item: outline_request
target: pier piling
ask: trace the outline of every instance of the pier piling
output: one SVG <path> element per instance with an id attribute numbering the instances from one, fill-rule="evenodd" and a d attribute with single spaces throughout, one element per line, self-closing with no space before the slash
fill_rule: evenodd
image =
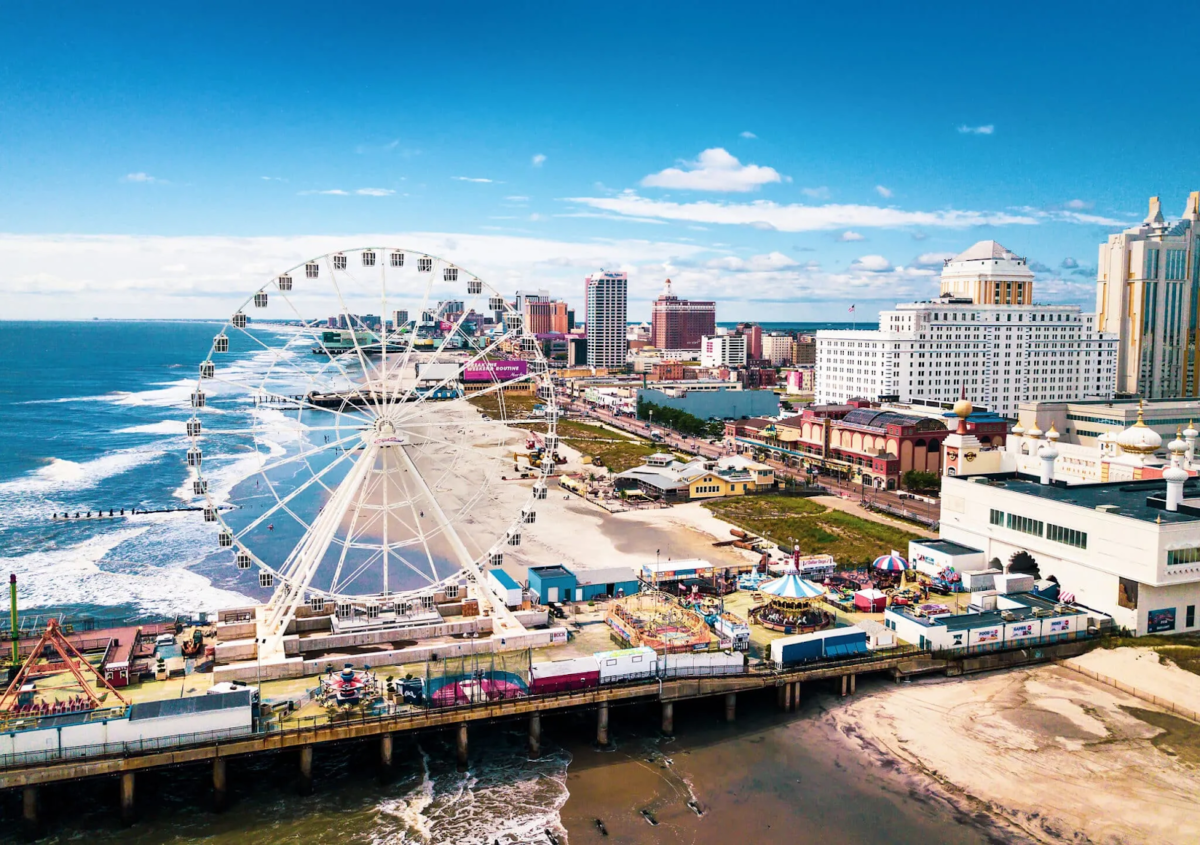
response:
<path id="1" fill-rule="evenodd" d="M 299 759 L 300 769 L 300 776 L 298 786 L 299 793 L 304 796 L 311 795 L 313 788 L 313 745 L 303 745 L 300 749 L 300 755 Z"/>
<path id="2" fill-rule="evenodd" d="M 849 677 L 849 692 L 852 696 L 855 692 L 856 688 L 856 675 L 852 673 Z"/>
<path id="3" fill-rule="evenodd" d="M 214 757 L 212 775 L 213 781 L 213 794 L 214 808 L 216 812 L 221 812 L 226 808 L 227 796 L 227 783 L 226 760 L 221 757 Z"/>
<path id="4" fill-rule="evenodd" d="M 380 737 L 380 770 L 379 774 L 381 782 L 385 783 L 390 779 L 393 768 L 393 734 L 389 733 L 383 733 Z"/>
<path id="5" fill-rule="evenodd" d="M 23 791 L 23 818 L 25 833 L 28 839 L 36 839 L 40 834 L 39 794 L 37 786 L 24 786 Z"/>
<path id="6" fill-rule="evenodd" d="M 662 704 L 662 733 L 667 736 L 673 736 L 674 731 L 673 702 L 665 700 Z"/>
<path id="7" fill-rule="evenodd" d="M 801 688 L 801 682 L 797 681 L 791 684 L 792 689 L 791 702 L 792 700 L 791 710 L 798 710 L 800 706 Z"/>
<path id="8" fill-rule="evenodd" d="M 598 706 L 597 725 L 597 733 L 596 742 L 601 747 L 606 747 L 608 743 L 609 713 L 609 703 L 606 701 L 601 701 Z"/>
<path id="9" fill-rule="evenodd" d="M 791 712 L 793 709 L 793 685 L 789 683 L 784 685 L 784 708 L 785 712 Z"/>
<path id="10" fill-rule="evenodd" d="M 787 708 L 787 696 L 790 691 L 790 684 L 781 684 L 776 687 L 777 708 L 786 712 Z"/>
<path id="11" fill-rule="evenodd" d="M 735 721 L 736 717 L 736 704 L 737 696 L 735 692 L 725 693 L 724 700 L 724 717 L 725 721 L 731 723 Z"/>
<path id="12" fill-rule="evenodd" d="M 466 722 L 460 722 L 457 727 L 457 740 L 456 744 L 457 760 L 457 768 L 459 772 L 465 772 L 468 767 L 468 726 Z"/>
<path id="13" fill-rule="evenodd" d="M 848 682 L 849 676 L 845 675 L 841 675 L 841 696 L 843 697 L 847 696 L 848 692 Z"/>
<path id="14" fill-rule="evenodd" d="M 540 756 L 541 734 L 540 711 L 535 711 L 530 715 L 529 722 L 529 759 L 536 759 Z"/>
<path id="15" fill-rule="evenodd" d="M 132 825 L 136 819 L 135 786 L 135 773 L 130 770 L 121 774 L 120 783 L 120 806 L 122 823 L 127 826 Z"/>

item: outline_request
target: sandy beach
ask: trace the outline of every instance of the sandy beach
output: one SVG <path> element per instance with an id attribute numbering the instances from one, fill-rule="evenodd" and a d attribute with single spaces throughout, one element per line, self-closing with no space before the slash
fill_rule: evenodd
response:
<path id="1" fill-rule="evenodd" d="M 964 812 L 997 814 L 1038 842 L 1153 843 L 1192 843 L 1200 841 L 1200 727 L 1063 667 L 1045 666 L 966 679 L 934 680 L 900 685 L 858 698 L 830 712 L 839 731 L 881 766 L 897 761 L 904 770 L 931 781 Z"/>

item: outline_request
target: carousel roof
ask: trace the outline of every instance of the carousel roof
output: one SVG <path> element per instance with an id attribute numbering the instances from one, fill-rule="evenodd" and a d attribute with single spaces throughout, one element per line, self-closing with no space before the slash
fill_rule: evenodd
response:
<path id="1" fill-rule="evenodd" d="M 885 571 L 904 571 L 914 568 L 903 557 L 893 554 L 877 557 L 872 565 L 874 569 Z"/>
<path id="2" fill-rule="evenodd" d="M 826 593 L 826 589 L 822 586 L 803 578 L 795 571 L 791 571 L 778 578 L 764 584 L 758 588 L 759 592 L 785 599 L 808 599 L 818 597 Z"/>

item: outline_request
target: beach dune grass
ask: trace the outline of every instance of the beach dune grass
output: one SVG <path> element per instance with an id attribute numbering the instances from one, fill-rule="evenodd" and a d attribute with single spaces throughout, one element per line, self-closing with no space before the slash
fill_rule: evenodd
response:
<path id="1" fill-rule="evenodd" d="M 832 509 L 810 499 L 781 495 L 765 495 L 723 499 L 704 503 L 705 507 L 719 518 L 765 538 L 784 548 L 790 548 L 793 538 L 803 554 L 831 554 L 840 566 L 857 566 L 869 562 L 893 549 L 905 554 L 910 540 L 919 539 L 917 535 L 892 526 L 867 520 L 849 513 Z"/>

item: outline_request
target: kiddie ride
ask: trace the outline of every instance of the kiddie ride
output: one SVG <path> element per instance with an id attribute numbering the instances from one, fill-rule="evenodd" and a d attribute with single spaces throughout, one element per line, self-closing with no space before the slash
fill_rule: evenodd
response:
<path id="1" fill-rule="evenodd" d="M 331 713 L 354 708 L 370 709 L 376 702 L 382 701 L 378 680 L 367 671 L 356 671 L 348 662 L 338 674 L 331 673 L 321 680 L 321 704 Z"/>

